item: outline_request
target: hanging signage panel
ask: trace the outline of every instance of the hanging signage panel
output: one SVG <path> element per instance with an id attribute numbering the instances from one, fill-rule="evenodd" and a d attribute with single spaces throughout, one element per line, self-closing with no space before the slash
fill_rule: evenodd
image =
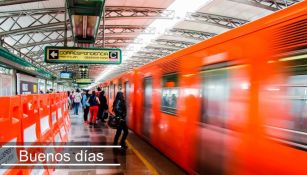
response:
<path id="1" fill-rule="evenodd" d="M 66 47 L 62 47 L 49 46 L 45 47 L 45 62 L 50 63 L 57 63 L 78 64 L 121 64 L 122 57 L 122 53 L 120 49 L 112 48 L 86 48 Z"/>
<path id="2" fill-rule="evenodd" d="M 81 84 L 90 84 L 94 81 L 91 79 L 76 79 L 76 83 Z"/>

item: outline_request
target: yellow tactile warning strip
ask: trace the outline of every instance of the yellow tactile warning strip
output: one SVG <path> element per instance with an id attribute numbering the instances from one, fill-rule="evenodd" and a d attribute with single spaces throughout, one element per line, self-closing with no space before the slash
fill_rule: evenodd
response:
<path id="1" fill-rule="evenodd" d="M 151 174 L 155 175 L 159 175 L 159 173 L 158 172 L 150 162 L 146 160 L 147 159 L 143 157 L 141 153 L 134 148 L 132 144 L 131 145 L 129 141 L 126 141 L 127 144 L 130 149 L 131 147 L 131 149 L 139 158 L 145 165 L 149 170 L 150 170 Z"/>

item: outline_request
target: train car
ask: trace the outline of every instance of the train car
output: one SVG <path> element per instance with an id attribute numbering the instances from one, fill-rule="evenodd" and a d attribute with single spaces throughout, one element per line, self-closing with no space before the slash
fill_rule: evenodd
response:
<path id="1" fill-rule="evenodd" d="M 190 174 L 279 174 L 307 174 L 306 164 L 307 160 L 306 150 L 307 146 L 307 77 L 306 73 L 307 49 L 307 0 L 297 4 L 266 17 L 207 40 L 195 45 L 177 52 L 105 82 L 105 86 L 109 88 L 109 106 L 111 107 L 116 91 L 124 90 L 129 106 L 128 126 L 135 132 L 183 168 Z"/>

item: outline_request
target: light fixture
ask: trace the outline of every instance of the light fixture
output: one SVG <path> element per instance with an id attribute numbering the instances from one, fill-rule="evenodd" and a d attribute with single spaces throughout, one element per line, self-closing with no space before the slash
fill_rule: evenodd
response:
<path id="1" fill-rule="evenodd" d="M 174 11 L 175 16 L 174 16 L 172 20 L 166 19 L 157 19 L 152 22 L 145 30 L 145 31 L 153 28 L 156 29 L 155 33 L 150 35 L 146 34 L 141 34 L 139 35 L 135 38 L 133 43 L 128 45 L 127 48 L 132 48 L 135 50 L 127 52 L 122 53 L 126 55 L 123 59 L 123 63 L 132 58 L 133 58 L 134 53 L 135 54 L 145 47 L 151 43 L 149 42 L 151 42 L 159 37 L 168 30 L 172 29 L 176 24 L 185 19 L 187 12 L 195 12 L 199 9 L 212 1 L 213 0 L 189 0 L 188 2 L 185 0 L 175 0 L 166 10 L 165 12 L 172 11 Z M 112 73 L 112 71 L 117 68 L 113 66 L 109 66 L 96 78 L 95 82 L 100 82 L 98 81 L 102 80 Z M 142 42 L 141 43 L 143 44 L 136 44 L 138 43 Z"/>
<path id="2" fill-rule="evenodd" d="M 73 36 L 74 42 L 79 44 L 80 45 L 85 47 L 89 47 L 93 45 L 94 44 L 96 39 L 97 33 L 99 27 L 102 14 L 105 1 L 106 0 L 68 0 L 66 1 L 72 27 Z"/>

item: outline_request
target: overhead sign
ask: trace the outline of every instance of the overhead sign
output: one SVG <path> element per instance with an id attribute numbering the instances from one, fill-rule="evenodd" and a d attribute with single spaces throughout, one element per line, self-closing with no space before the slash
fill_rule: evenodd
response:
<path id="1" fill-rule="evenodd" d="M 91 79 L 76 79 L 76 83 L 79 84 L 90 84 L 94 81 Z"/>
<path id="2" fill-rule="evenodd" d="M 77 64 L 121 64 L 122 56 L 122 54 L 121 49 L 113 48 L 84 48 L 68 47 L 64 47 L 49 46 L 45 47 L 45 62 L 50 63 L 56 63 Z"/>

